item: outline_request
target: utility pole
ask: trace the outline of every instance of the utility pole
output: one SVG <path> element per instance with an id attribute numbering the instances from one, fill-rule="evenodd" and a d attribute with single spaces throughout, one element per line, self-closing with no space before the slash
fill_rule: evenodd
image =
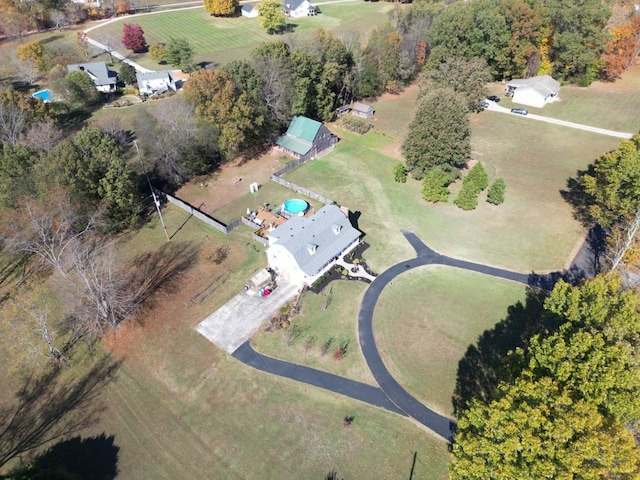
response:
<path id="1" fill-rule="evenodd" d="M 142 160 L 136 140 L 134 140 L 134 144 L 136 149 L 139 160 L 141 164 L 143 173 L 147 180 L 153 199 L 155 205 L 160 218 L 161 223 L 168 242 L 170 239 L 161 211 L 160 206 L 160 201 L 158 200 L 154 190 L 152 186 L 148 175 L 145 169 L 144 164 Z"/>

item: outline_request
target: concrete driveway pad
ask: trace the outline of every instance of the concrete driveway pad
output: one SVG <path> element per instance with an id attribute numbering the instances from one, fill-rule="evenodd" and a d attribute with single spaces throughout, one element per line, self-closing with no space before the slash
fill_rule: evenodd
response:
<path id="1" fill-rule="evenodd" d="M 256 292 L 243 290 L 215 312 L 211 314 L 196 326 L 196 330 L 217 346 L 231 354 L 248 339 L 285 304 L 294 298 L 300 289 L 300 285 L 295 284 L 279 279 L 277 288 L 267 297 L 260 297 Z"/>

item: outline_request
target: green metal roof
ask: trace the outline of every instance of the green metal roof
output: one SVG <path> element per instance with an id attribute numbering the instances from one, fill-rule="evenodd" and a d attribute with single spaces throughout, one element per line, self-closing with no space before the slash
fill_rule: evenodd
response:
<path id="1" fill-rule="evenodd" d="M 321 123 L 303 116 L 295 116 L 292 120 L 290 125 L 287 131 L 287 135 L 299 138 L 305 140 L 310 143 L 312 143 L 322 125 Z"/>
<path id="2" fill-rule="evenodd" d="M 277 139 L 276 144 L 286 149 L 294 152 L 301 155 L 304 155 L 311 149 L 312 145 L 311 143 L 291 136 L 287 133 Z"/>

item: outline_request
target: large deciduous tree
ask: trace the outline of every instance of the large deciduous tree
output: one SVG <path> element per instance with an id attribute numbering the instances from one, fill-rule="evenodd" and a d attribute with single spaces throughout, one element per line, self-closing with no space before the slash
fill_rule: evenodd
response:
<path id="1" fill-rule="evenodd" d="M 456 94 L 451 89 L 435 89 L 430 91 L 419 100 L 418 108 L 402 147 L 403 154 L 407 161 L 407 168 L 415 179 L 422 179 L 429 170 L 435 167 L 440 167 L 443 171 L 457 175 L 458 169 L 465 164 L 470 154 L 470 129 L 467 104 L 464 98 Z"/>
<path id="2" fill-rule="evenodd" d="M 82 71 L 71 71 L 62 79 L 51 84 L 51 89 L 62 96 L 63 99 L 76 106 L 83 108 L 88 108 L 101 103 L 102 97 L 95 84 L 86 72 Z"/>
<path id="3" fill-rule="evenodd" d="M 517 478 L 609 478 L 632 479 L 640 475 L 640 453 L 631 434 L 625 427 L 640 419 L 640 402 L 637 397 L 640 386 L 640 353 L 637 347 L 637 339 L 640 333 L 640 315 L 637 309 L 640 298 L 637 292 L 623 289 L 619 275 L 610 273 L 574 287 L 561 280 L 544 303 L 546 324 L 558 326 L 557 330 L 534 335 L 525 351 L 519 348 L 509 356 L 502 382 L 489 399 L 475 398 L 459 417 L 450 471 L 452 479 Z"/>
<path id="4" fill-rule="evenodd" d="M 240 6 L 238 0 L 204 0 L 204 6 L 205 10 L 212 15 L 217 16 L 229 16 L 234 14 L 236 10 Z"/>
<path id="5" fill-rule="evenodd" d="M 475 399 L 458 419 L 458 429 L 453 447 L 453 460 L 449 468 L 451 480 L 521 479 L 566 478 L 596 479 L 609 478 L 629 479 L 636 478 L 640 470 L 640 456 L 632 435 L 616 420 L 603 416 L 596 406 L 584 400 L 575 400 L 550 377 L 538 379 L 524 377 L 511 384 L 506 382 L 500 385 L 495 399 L 487 404 Z"/>
<path id="6" fill-rule="evenodd" d="M 636 135 L 631 139 L 622 141 L 618 149 L 605 154 L 596 160 L 593 167 L 593 172 L 582 175 L 580 180 L 585 191 L 589 196 L 589 212 L 593 220 L 608 230 L 610 234 L 610 260 L 612 268 L 617 268 L 627 255 L 634 254 L 633 250 L 636 243 L 636 235 L 640 227 L 640 135 Z"/>
<path id="7" fill-rule="evenodd" d="M 425 80 L 440 88 L 451 88 L 455 92 L 461 95 L 466 99 L 469 110 L 478 112 L 482 110 L 482 105 L 488 93 L 486 83 L 492 79 L 485 61 L 479 58 L 473 58 L 469 60 L 458 57 L 447 59 L 447 60 L 428 70 L 426 75 Z M 422 89 L 427 89 L 431 85 L 423 85 Z"/>
<path id="8" fill-rule="evenodd" d="M 259 20 L 261 27 L 270 34 L 278 33 L 286 27 L 286 20 L 283 9 L 283 4 L 276 0 L 263 0 L 255 6 L 260 14 Z"/>
<path id="9" fill-rule="evenodd" d="M 121 42 L 124 47 L 136 53 L 145 51 L 147 47 L 143 29 L 137 23 L 125 23 L 123 26 L 123 34 Z"/>
<path id="10" fill-rule="evenodd" d="M 242 91 L 237 87 L 228 73 L 221 71 L 202 70 L 195 73 L 187 83 L 184 89 L 186 96 L 195 106 L 196 115 L 203 120 L 214 126 L 218 132 L 218 143 L 223 156 L 230 157 L 259 138 L 259 133 L 264 121 L 264 117 L 257 115 L 246 92 Z"/>

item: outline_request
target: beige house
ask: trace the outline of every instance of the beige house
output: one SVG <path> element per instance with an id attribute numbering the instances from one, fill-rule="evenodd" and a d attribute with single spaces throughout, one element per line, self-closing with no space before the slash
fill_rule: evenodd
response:
<path id="1" fill-rule="evenodd" d="M 273 269 L 282 277 L 293 283 L 310 285 L 333 266 L 336 260 L 353 249 L 360 241 L 361 232 L 354 228 L 343 211 L 337 205 L 326 205 L 309 217 L 294 216 L 290 219 L 267 234 L 269 244 L 266 251 L 269 267 Z"/>

